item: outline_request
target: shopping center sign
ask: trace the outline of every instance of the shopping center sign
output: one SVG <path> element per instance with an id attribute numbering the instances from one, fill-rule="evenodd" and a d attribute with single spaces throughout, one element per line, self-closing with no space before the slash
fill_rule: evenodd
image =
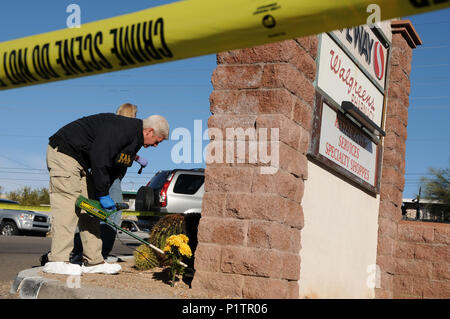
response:
<path id="1" fill-rule="evenodd" d="M 383 127 L 383 122 L 385 103 L 386 79 L 390 45 L 389 28 L 390 22 L 384 22 L 381 28 L 372 28 L 366 25 L 338 30 L 320 35 L 320 47 L 318 68 L 316 82 L 317 91 L 316 102 L 316 110 L 310 156 L 336 172 L 344 176 L 365 189 L 375 193 L 379 193 L 379 186 L 382 148 L 380 142 L 375 133 L 384 134 Z"/>

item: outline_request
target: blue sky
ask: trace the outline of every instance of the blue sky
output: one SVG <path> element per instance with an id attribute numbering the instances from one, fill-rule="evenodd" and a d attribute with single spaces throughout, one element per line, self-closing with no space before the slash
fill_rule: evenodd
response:
<path id="1" fill-rule="evenodd" d="M 114 112 L 121 103 L 128 102 L 138 105 L 138 117 L 145 117 L 152 114 L 160 114 L 168 119 L 172 128 L 183 127 L 194 133 L 194 120 L 201 120 L 204 132 L 209 116 L 209 96 L 212 92 L 211 75 L 216 66 L 215 54 L 190 59 L 106 74 L 4 91 L 0 91 L 0 184 L 6 192 L 25 186 L 47 187 L 48 181 L 45 160 L 45 154 L 48 137 L 64 125 L 80 117 L 101 112 Z M 406 162 L 406 181 L 404 197 L 413 197 L 418 191 L 420 176 L 426 174 L 428 167 L 448 168 L 450 132 L 448 125 L 450 118 L 450 36 L 447 31 L 450 27 L 450 9 L 406 18 L 411 19 L 423 42 L 423 47 L 414 51 L 411 78 L 411 89 Z M 0 41 L 4 41 L 65 28 L 67 16 L 66 7 L 73 2 L 81 7 L 81 22 L 85 23 L 165 4 L 175 1 L 135 0 L 126 2 L 97 0 L 74 0 L 70 1 L 52 0 L 28 1 L 3 1 L 0 13 Z M 204 163 L 176 164 L 172 161 L 171 150 L 178 141 L 163 142 L 158 148 L 141 149 L 139 154 L 148 159 L 150 163 L 141 176 L 137 174 L 138 166 L 134 164 L 123 181 L 123 188 L 136 190 L 147 181 L 157 170 L 178 167 L 204 167 Z M 192 146 L 192 160 L 195 150 Z M 194 135 L 191 140 L 194 145 Z"/>
<path id="2" fill-rule="evenodd" d="M 413 51 L 412 67 L 410 76 L 411 84 L 410 104 L 408 118 L 408 137 L 406 145 L 406 180 L 404 194 L 404 198 L 412 198 L 418 193 L 420 184 L 419 180 L 421 176 L 428 174 L 428 167 L 441 168 L 448 168 L 450 163 L 450 48 L 450 9 L 404 18 L 410 19 L 424 44 Z"/>

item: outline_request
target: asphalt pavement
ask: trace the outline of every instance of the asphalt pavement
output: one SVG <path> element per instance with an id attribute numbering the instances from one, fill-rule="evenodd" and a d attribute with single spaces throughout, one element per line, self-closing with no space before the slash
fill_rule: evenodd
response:
<path id="1" fill-rule="evenodd" d="M 41 282 L 37 274 L 40 269 L 40 257 L 50 250 L 51 242 L 51 238 L 30 236 L 0 236 L 0 286 L 3 290 L 19 278 L 24 279 L 28 277 L 36 277 L 35 279 L 28 280 L 28 284 L 33 286 L 27 290 L 32 291 L 37 284 L 41 289 L 41 295 L 51 292 L 57 295 L 54 290 L 64 290 L 64 287 L 60 287 L 59 283 L 47 282 L 49 281 Z M 112 254 L 118 256 L 131 256 L 137 244 L 128 243 L 116 240 Z M 95 297 L 95 296 L 107 293 L 116 295 L 121 298 L 126 298 L 125 294 L 120 296 L 120 292 L 106 292 L 102 291 L 101 294 L 94 290 L 84 291 L 80 290 L 76 291 L 77 295 L 73 294 L 74 290 L 72 288 L 67 298 Z M 6 295 L 7 291 L 0 291 L 0 297 Z M 57 292 L 61 295 L 61 291 Z"/>
<path id="2" fill-rule="evenodd" d="M 39 257 L 50 250 L 51 238 L 28 236 L 0 236 L 0 280 L 4 281 L 14 280 L 15 276 L 21 271 L 25 269 L 40 266 Z"/>
<path id="3" fill-rule="evenodd" d="M 0 281 L 10 280 L 14 280 L 15 276 L 22 270 L 35 267 L 40 266 L 39 258 L 50 250 L 51 242 L 51 238 L 30 236 L 0 236 Z M 133 251 L 136 246 L 126 244 L 116 240 L 112 254 L 115 255 L 132 255 Z"/>

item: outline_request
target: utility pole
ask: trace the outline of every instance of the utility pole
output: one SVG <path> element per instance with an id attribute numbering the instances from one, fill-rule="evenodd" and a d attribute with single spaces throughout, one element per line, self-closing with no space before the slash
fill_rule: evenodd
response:
<path id="1" fill-rule="evenodd" d="M 419 193 L 417 199 L 416 214 L 416 220 L 420 219 L 420 202 L 421 190 L 421 186 L 419 189 Z"/>

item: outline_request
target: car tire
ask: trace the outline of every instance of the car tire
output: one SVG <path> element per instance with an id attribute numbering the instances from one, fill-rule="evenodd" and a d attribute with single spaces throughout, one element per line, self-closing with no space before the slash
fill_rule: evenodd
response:
<path id="1" fill-rule="evenodd" d="M 135 205 L 136 211 L 150 211 L 151 208 L 154 204 L 154 192 L 152 188 L 147 186 L 144 186 L 140 187 L 136 195 L 136 200 Z"/>
<path id="2" fill-rule="evenodd" d="M 12 221 L 4 221 L 0 226 L 0 235 L 7 236 L 14 236 L 19 235 L 19 230 L 15 223 Z"/>

